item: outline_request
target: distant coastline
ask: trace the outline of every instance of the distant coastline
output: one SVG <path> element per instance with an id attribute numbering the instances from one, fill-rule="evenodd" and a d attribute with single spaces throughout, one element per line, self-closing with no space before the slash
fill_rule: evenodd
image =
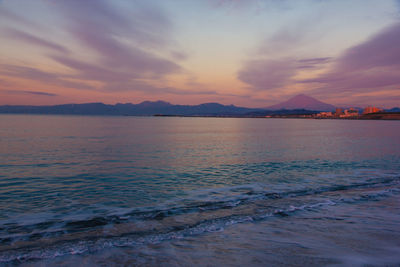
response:
<path id="1" fill-rule="evenodd" d="M 217 103 L 207 103 L 196 105 L 176 105 L 162 101 L 147 101 L 137 104 L 126 103 L 124 104 L 119 103 L 114 105 L 99 103 L 69 104 L 46 106 L 8 105 L 0 106 L 0 114 L 32 114 L 55 115 L 95 115 L 118 116 L 139 116 L 176 117 L 218 117 L 241 118 L 291 118 L 314 119 L 349 119 L 366 120 L 370 119 L 381 120 L 400 120 L 400 108 L 394 108 L 385 110 L 373 107 L 368 107 L 364 109 L 358 108 L 353 108 L 345 109 L 337 108 L 334 112 L 333 107 L 318 101 L 314 106 L 315 100 L 309 97 L 304 101 L 305 96 L 301 96 L 301 101 L 294 105 L 293 101 L 287 105 L 283 105 L 280 109 L 264 108 L 250 108 L 231 105 L 225 105 Z"/>
<path id="2" fill-rule="evenodd" d="M 336 117 L 322 118 L 311 115 L 304 115 L 300 114 L 296 115 L 281 115 L 259 116 L 255 116 L 243 115 L 239 116 L 219 115 L 172 115 L 156 114 L 152 116 L 159 117 L 187 117 L 218 118 L 249 118 L 272 119 L 307 119 L 330 120 L 400 120 L 400 112 L 384 112 L 382 113 L 376 113 L 361 115 L 357 117 Z"/>

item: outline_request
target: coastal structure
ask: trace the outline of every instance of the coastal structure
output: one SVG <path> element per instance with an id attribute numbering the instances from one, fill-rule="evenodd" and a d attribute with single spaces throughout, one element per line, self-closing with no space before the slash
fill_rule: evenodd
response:
<path id="1" fill-rule="evenodd" d="M 334 115 L 334 116 L 339 117 L 343 114 L 344 114 L 343 111 L 344 110 L 340 108 L 336 108 Z"/>
<path id="2" fill-rule="evenodd" d="M 370 106 L 368 106 L 368 107 L 364 109 L 363 114 L 367 114 L 381 112 L 384 110 L 376 107 Z"/>
<path id="3" fill-rule="evenodd" d="M 349 108 L 349 109 L 344 110 L 343 114 L 340 115 L 340 117 L 345 118 L 354 117 L 358 117 L 359 115 L 359 111 L 357 109 L 353 108 Z"/>
<path id="4" fill-rule="evenodd" d="M 315 115 L 317 116 L 315 117 L 320 118 L 332 118 L 334 113 L 332 112 L 321 112 Z"/>
<path id="5" fill-rule="evenodd" d="M 336 108 L 335 112 L 321 112 L 318 114 L 316 114 L 316 117 L 319 118 L 355 118 L 359 116 L 359 111 L 355 108 L 344 109 L 344 110 L 341 108 Z"/>
<path id="6" fill-rule="evenodd" d="M 364 119 L 372 117 L 370 116 L 367 117 L 366 115 L 370 115 L 377 114 L 383 112 L 384 112 L 384 110 L 376 107 L 370 106 L 366 108 L 365 108 L 362 114 L 360 114 L 359 110 L 355 108 L 341 109 L 343 108 L 336 108 L 335 112 L 321 112 L 315 115 L 314 117 L 323 119 L 324 118 L 329 118 L 360 119 Z M 392 117 L 389 117 L 392 119 L 393 115 Z"/>

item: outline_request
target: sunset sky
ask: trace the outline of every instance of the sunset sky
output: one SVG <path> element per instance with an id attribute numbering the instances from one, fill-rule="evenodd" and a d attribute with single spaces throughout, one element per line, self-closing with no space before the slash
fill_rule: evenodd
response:
<path id="1" fill-rule="evenodd" d="M 147 100 L 162 100 L 177 104 L 194 104 L 213 102 L 251 107 L 265 107 L 282 101 L 301 92 L 333 105 L 360 106 L 373 105 L 383 107 L 400 106 L 400 1 L 390 0 L 295 0 L 131 0 L 0 0 L 0 105 L 9 104 L 41 105 L 71 103 L 103 102 L 108 104 L 132 102 L 137 103 Z"/>

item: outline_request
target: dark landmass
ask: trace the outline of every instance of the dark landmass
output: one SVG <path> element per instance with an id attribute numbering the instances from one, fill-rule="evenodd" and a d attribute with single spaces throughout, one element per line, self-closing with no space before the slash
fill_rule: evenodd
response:
<path id="1" fill-rule="evenodd" d="M 217 103 L 208 103 L 197 105 L 174 105 L 170 103 L 162 101 L 145 101 L 139 104 L 130 104 L 132 103 L 110 105 L 101 103 L 71 104 L 43 106 L 8 105 L 0 106 L 0 113 L 5 114 L 45 114 L 68 115 L 99 115 L 122 116 L 169 116 L 208 117 L 242 117 L 263 118 L 267 117 L 272 118 L 315 118 L 317 114 L 324 110 L 292 109 L 269 110 L 267 109 L 238 107 L 233 105 L 224 105 Z M 367 114 L 347 119 L 400 119 L 400 108 L 393 108 L 384 112 Z"/>
<path id="2" fill-rule="evenodd" d="M 328 111 L 334 111 L 336 107 L 332 105 L 322 102 L 312 97 L 302 94 L 300 94 L 293 97 L 288 100 L 272 106 L 267 107 L 266 109 L 269 110 L 307 110 Z"/>
<path id="3" fill-rule="evenodd" d="M 395 108 L 384 110 L 387 112 L 400 112 L 400 108 L 398 107 L 393 107 Z"/>
<path id="4" fill-rule="evenodd" d="M 101 103 L 71 104 L 44 106 L 20 106 L 12 105 L 0 106 L 0 113 L 27 114 L 55 114 L 78 115 L 116 115 L 139 116 L 165 115 L 178 116 L 239 116 L 258 117 L 278 115 L 306 115 L 315 114 L 321 111 L 334 110 L 334 106 L 321 102 L 311 97 L 304 95 L 298 95 L 275 106 L 280 108 L 251 108 L 239 107 L 232 105 L 224 105 L 217 103 L 208 103 L 197 105 L 176 105 L 163 101 L 145 101 L 139 104 L 130 104 L 132 103 L 110 105 Z"/>
<path id="5" fill-rule="evenodd" d="M 74 104 L 47 106 L 12 106 L 8 105 L 4 106 L 0 106 L 0 113 L 17 114 L 54 114 L 77 115 L 115 115 L 138 116 L 151 116 L 156 114 L 185 116 L 206 115 L 212 116 L 219 115 L 229 115 L 233 116 L 237 115 L 241 115 L 252 112 L 260 111 L 260 109 L 245 108 L 232 105 L 224 105 L 217 103 L 208 103 L 197 105 L 175 105 L 162 101 L 154 101 L 156 102 L 146 101 L 139 104 L 130 104 L 132 103 L 111 105 L 100 103 Z"/>
<path id="6" fill-rule="evenodd" d="M 371 113 L 360 116 L 360 119 L 364 119 L 381 120 L 400 120 L 400 112 L 380 112 L 376 113 Z"/>
<path id="7" fill-rule="evenodd" d="M 224 105 L 217 103 L 208 103 L 197 105 L 175 105 L 162 101 L 146 101 L 139 104 L 130 104 L 132 103 L 111 105 L 100 103 L 72 104 L 45 106 L 14 106 L 8 105 L 4 106 L 0 106 L 0 113 L 15 114 L 44 114 L 87 115 L 114 115 L 137 116 L 206 116 L 229 117 L 261 117 L 279 115 L 305 115 L 315 114 L 319 112 L 302 109 L 286 110 L 288 109 L 276 110 L 268 110 L 253 108 L 238 107 L 233 105 Z"/>
<path id="8" fill-rule="evenodd" d="M 299 116 L 306 115 L 310 116 L 316 114 L 317 114 L 321 111 L 302 109 L 283 109 L 279 110 L 263 110 L 253 111 L 245 114 L 249 116 L 260 117 L 264 117 L 268 116 L 272 117 L 287 116 Z"/>

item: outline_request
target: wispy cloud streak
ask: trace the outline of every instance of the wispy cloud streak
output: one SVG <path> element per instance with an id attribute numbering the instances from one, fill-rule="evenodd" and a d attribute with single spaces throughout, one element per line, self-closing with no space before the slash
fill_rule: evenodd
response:
<path id="1" fill-rule="evenodd" d="M 45 92 L 37 91 L 29 91 L 11 90 L 1 90 L 9 94 L 20 94 L 29 95 L 46 96 L 53 97 L 58 96 L 57 94 Z"/>
<path id="2" fill-rule="evenodd" d="M 273 60 L 268 59 L 252 60 L 246 62 L 243 67 L 238 73 L 238 79 L 247 84 L 250 85 L 250 89 L 258 91 L 263 90 L 271 90 L 278 89 L 287 85 L 295 83 L 297 81 L 293 78 L 300 70 L 307 69 L 317 69 L 323 65 L 329 63 L 332 59 L 329 57 L 324 57 L 322 58 L 303 58 L 305 59 L 288 58 Z"/>
<path id="3" fill-rule="evenodd" d="M 59 0 L 50 5 L 63 21 L 63 31 L 71 37 L 69 42 L 74 42 L 80 45 L 90 56 L 83 59 L 71 50 L 67 49 L 68 45 L 62 45 L 42 38 L 37 34 L 24 31 L 14 28 L 3 28 L 2 31 L 6 37 L 28 44 L 37 46 L 53 53 L 47 53 L 46 57 L 70 69 L 70 73 L 54 73 L 50 71 L 44 71 L 28 65 L 4 64 L 0 74 L 76 89 L 110 91 L 140 91 L 148 93 L 173 92 L 173 90 L 161 86 L 155 87 L 153 81 L 161 82 L 168 75 L 182 72 L 182 67 L 167 57 L 184 59 L 186 53 L 172 48 L 172 24 L 164 12 L 160 9 L 144 2 L 129 2 L 129 12 L 110 5 L 110 2 L 101 0 Z M 6 14 L 8 20 L 17 21 L 20 17 L 5 10 L 0 11 Z M 28 24 L 26 20 L 22 19 L 24 25 Z"/>
<path id="4" fill-rule="evenodd" d="M 154 47 L 161 50 L 168 44 L 169 35 L 171 24 L 168 19 L 161 11 L 142 4 L 134 4 L 134 14 L 129 18 L 109 5 L 107 1 L 89 0 L 84 2 L 75 0 L 63 0 L 56 3 L 58 10 L 65 16 L 69 18 L 68 30 L 76 40 L 97 54 L 98 62 L 87 62 L 63 56 L 51 56 L 54 60 L 76 71 L 76 78 L 99 81 L 103 83 L 102 90 L 145 90 L 151 93 L 151 85 L 143 86 L 147 80 L 154 79 L 160 80 L 169 74 L 180 72 L 181 68 L 178 64 L 151 51 Z"/>
<path id="5" fill-rule="evenodd" d="M 8 37 L 27 44 L 30 45 L 35 45 L 49 49 L 59 52 L 64 53 L 69 53 L 69 50 L 63 46 L 46 40 L 25 32 L 15 29 L 7 28 L 2 30 L 4 36 Z"/>

